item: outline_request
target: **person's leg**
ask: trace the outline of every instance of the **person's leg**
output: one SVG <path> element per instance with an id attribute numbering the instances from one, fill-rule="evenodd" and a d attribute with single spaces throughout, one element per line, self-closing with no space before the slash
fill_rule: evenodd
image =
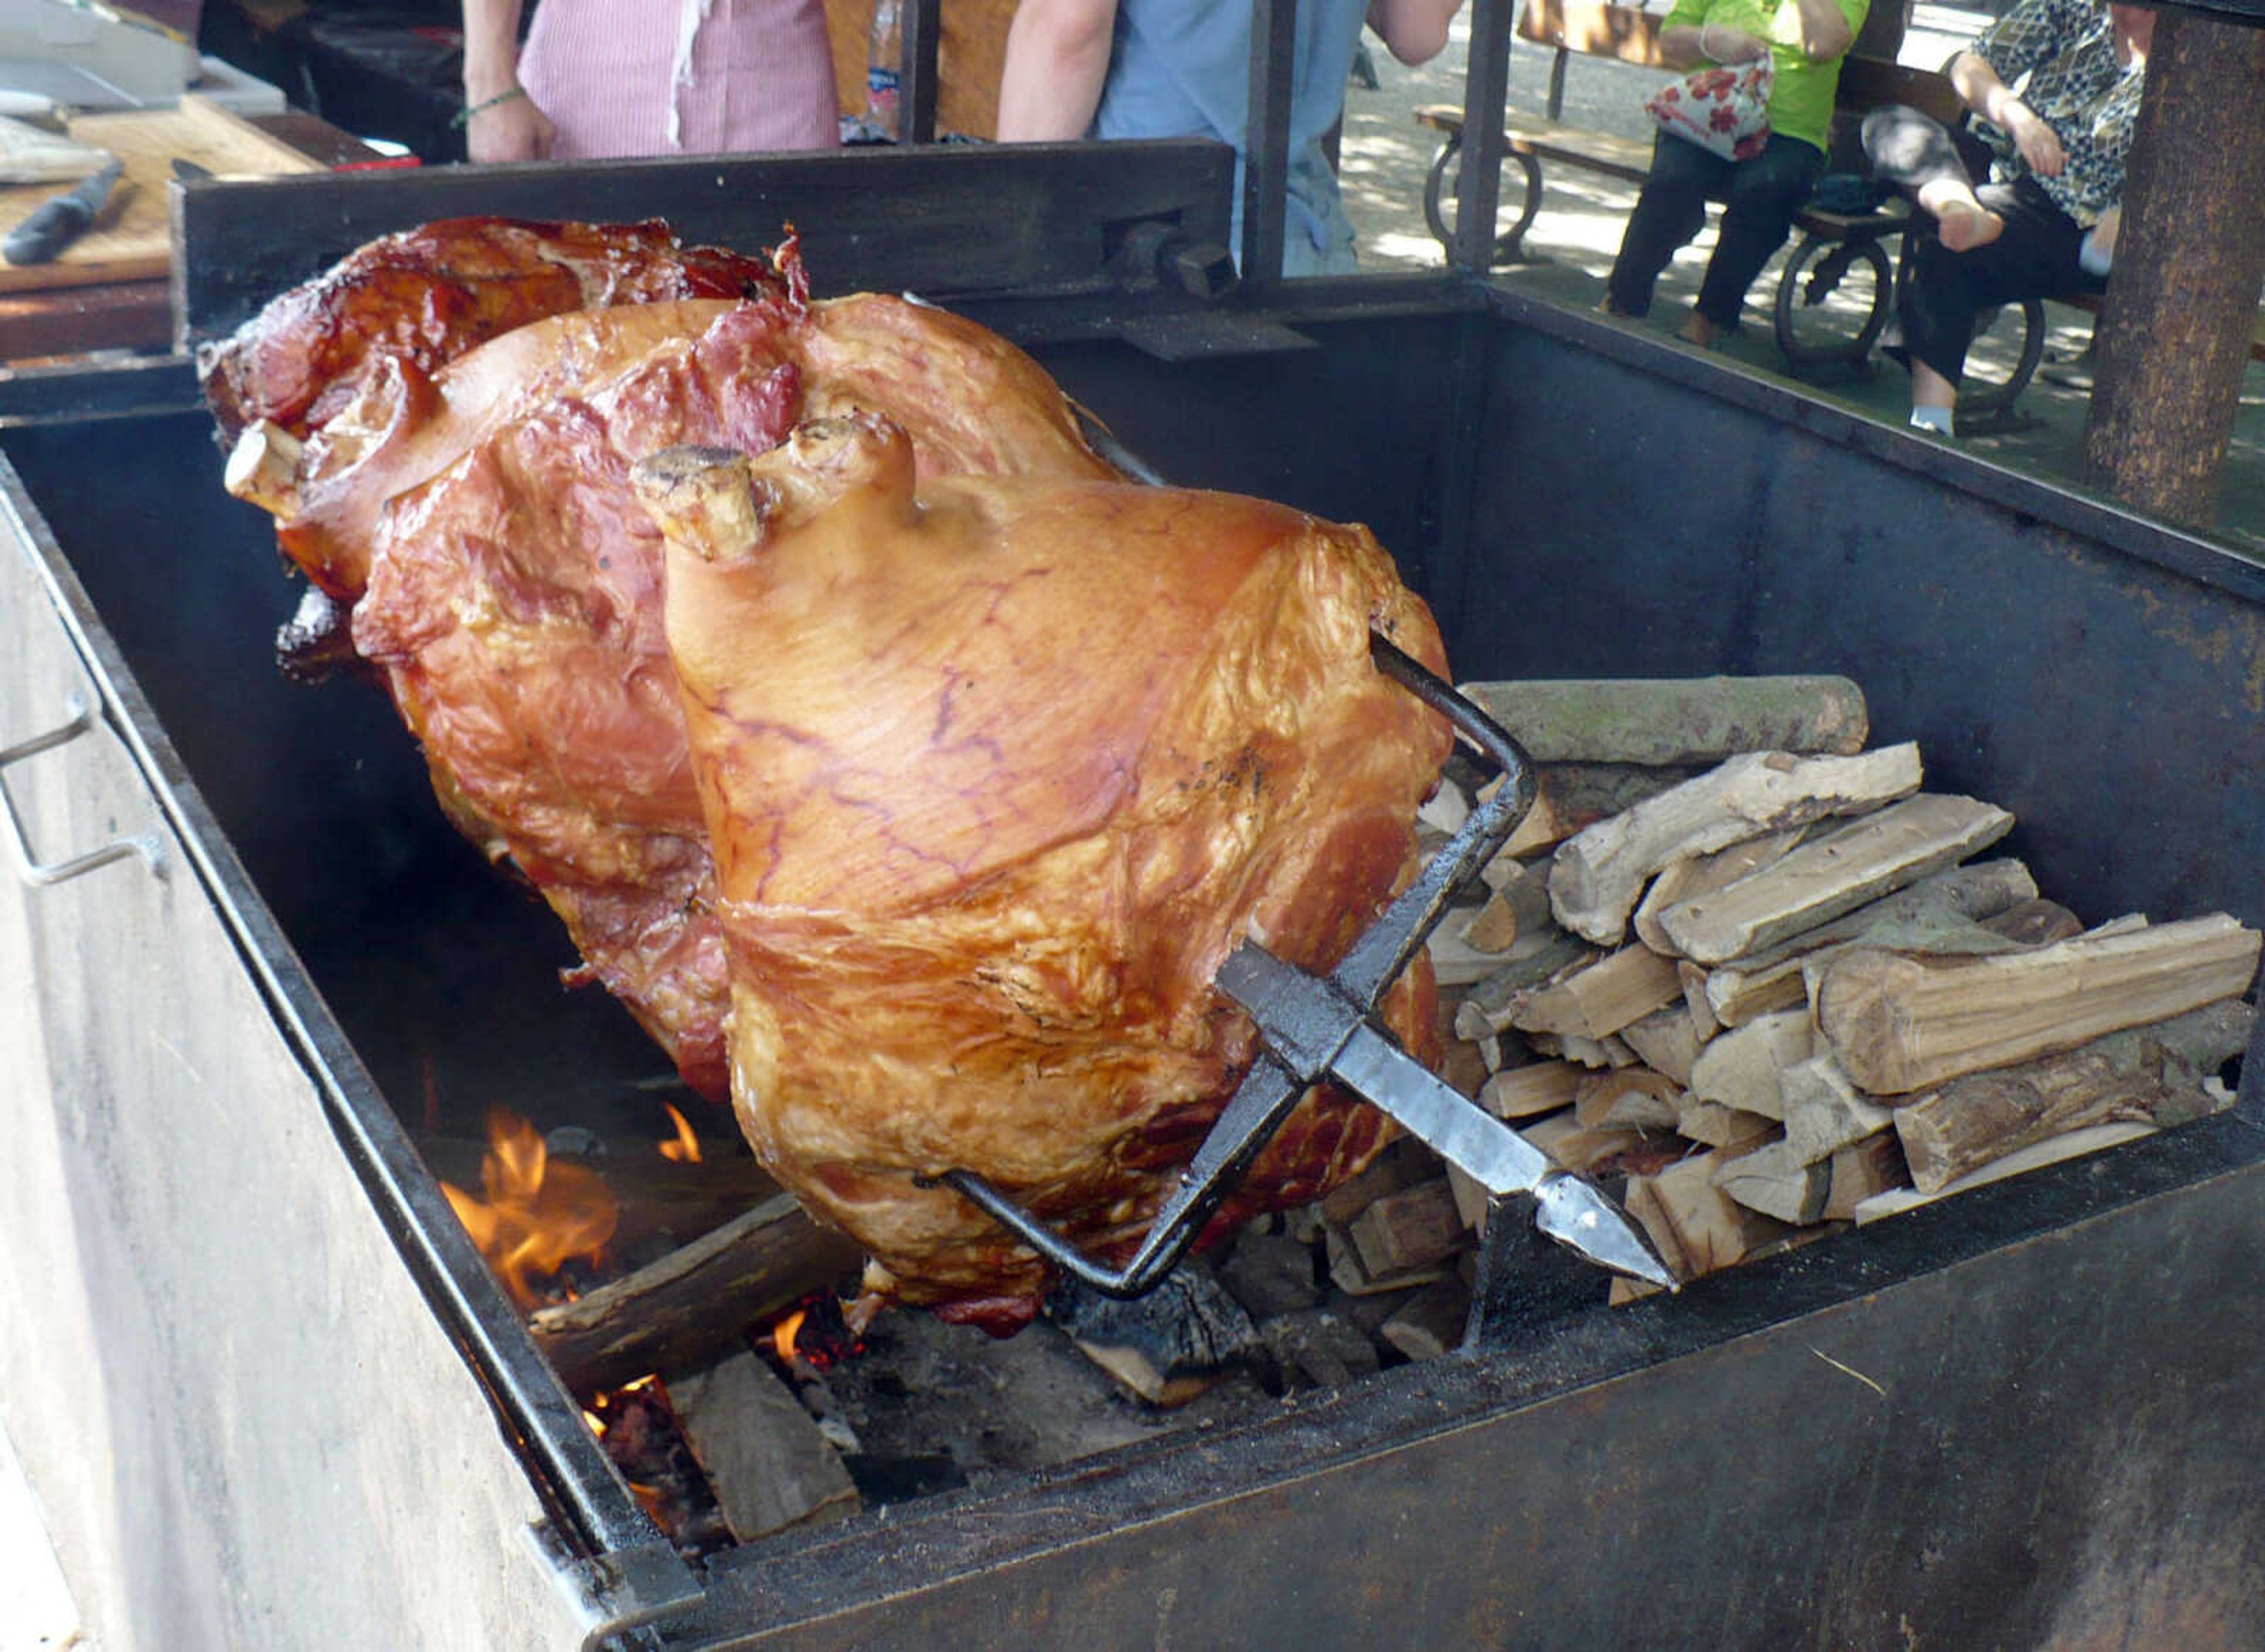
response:
<path id="1" fill-rule="evenodd" d="M 1732 167 L 1716 244 L 1701 285 L 1689 335 L 1701 343 L 1709 342 L 1714 333 L 1736 329 L 1745 294 L 1772 255 L 1784 244 L 1797 212 L 1811 193 L 1826 161 L 1822 151 L 1800 139 L 1773 135 L 1761 155 Z"/>
<path id="2" fill-rule="evenodd" d="M 1877 108 L 1866 116 L 1861 127 L 1862 146 L 1873 176 L 1899 187 L 1937 222 L 1939 238 L 1952 251 L 1964 251 L 1995 240 L 2003 229 L 2003 219 L 1977 196 L 1972 176 L 1949 132 L 1932 118 L 1905 106 L 1895 105 Z"/>
<path id="3" fill-rule="evenodd" d="M 1652 167 L 1625 228 L 1622 244 L 1607 282 L 1606 308 L 1613 314 L 1636 317 L 1648 314 L 1656 281 L 1678 249 L 1690 242 L 1704 226 L 1708 196 L 1729 173 L 1732 164 L 1687 142 L 1662 133 L 1657 135 Z"/>
<path id="4" fill-rule="evenodd" d="M 2002 233 L 1990 243 L 1969 251 L 1953 251 L 1934 237 L 1914 233 L 1908 243 L 1897 292 L 1903 350 L 1913 375 L 1913 423 L 1948 432 L 1960 375 L 1977 313 L 1984 309 L 2068 290 L 2081 280 L 2079 258 L 2085 232 L 2030 178 L 2011 186 L 1985 186 L 1979 193 L 1983 203 L 2002 220 Z"/>

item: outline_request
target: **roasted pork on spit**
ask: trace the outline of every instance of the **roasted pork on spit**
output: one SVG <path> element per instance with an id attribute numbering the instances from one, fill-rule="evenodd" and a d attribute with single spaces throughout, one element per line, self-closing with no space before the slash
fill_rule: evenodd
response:
<path id="1" fill-rule="evenodd" d="M 1166 1184 L 1252 1059 L 1249 1022 L 1211 987 L 1220 961 L 1245 933 L 1295 963 L 1330 965 L 1411 867 L 1415 814 L 1447 753 L 1446 724 L 1371 665 L 1372 625 L 1438 668 L 1438 635 L 1370 535 L 1239 496 L 1038 477 L 915 478 L 911 443 L 889 419 L 874 413 L 809 424 L 754 460 L 701 450 L 659 455 L 637 469 L 638 491 L 667 531 L 666 623 L 718 871 L 732 983 L 732 1092 L 742 1125 L 772 1173 L 868 1248 L 870 1290 L 922 1301 L 1033 1295 L 1041 1265 L 954 1191 L 915 1181 L 972 1168 L 1092 1249 L 1137 1241 Z M 1382 1145 L 1382 1116 L 1332 1091 L 1311 1093 L 1244 1183 L 1241 1213 L 1315 1197 Z M 1391 1001 L 1399 1033 L 1420 1043 L 1432 1009 L 1427 974 Z"/>
<path id="2" fill-rule="evenodd" d="M 660 536 L 628 488 L 629 464 L 660 448 L 691 441 L 767 449 L 797 420 L 856 405 L 885 407 L 911 432 L 924 469 L 1113 475 L 1082 440 L 1072 407 L 1044 370 L 995 335 L 941 310 L 878 295 L 812 302 L 790 243 L 763 296 L 747 302 L 684 299 L 543 315 L 483 342 L 477 328 L 449 338 L 463 352 L 428 370 L 433 339 L 407 353 L 393 320 L 371 325 L 361 356 L 310 316 L 366 322 L 377 301 L 333 272 L 313 285 L 360 295 L 358 302 L 319 305 L 287 293 L 206 365 L 222 415 L 268 408 L 239 432 L 228 470 L 230 490 L 271 511 L 285 552 L 348 615 L 355 653 L 379 669 L 425 753 L 443 807 L 492 859 L 516 866 L 563 918 L 592 978 L 618 995 L 703 1094 L 724 1099 L 725 981 L 706 841 L 660 628 Z M 488 287 L 506 287 L 499 252 L 608 244 L 608 230 L 484 224 L 474 238 Z M 462 241 L 428 229 L 390 240 L 382 295 L 411 311 L 410 253 Z M 262 329 L 269 317 L 334 379 L 314 389 Z M 487 316 L 500 306 L 442 303 L 462 283 L 453 265 L 427 281 L 427 309 Z M 641 281 L 615 268 L 609 292 L 666 290 L 676 252 Z M 296 432 L 246 385 L 289 386 Z M 520 308 L 564 294 L 530 275 Z"/>
<path id="3" fill-rule="evenodd" d="M 229 485 L 273 512 L 286 550 L 350 610 L 354 647 L 382 672 L 454 819 L 494 858 L 513 862 L 564 918 L 591 974 L 621 996 L 701 1088 L 732 1098 L 765 1165 L 874 1254 L 869 1290 L 1001 1325 L 1027 1314 L 1042 1266 L 932 1175 L 974 1169 L 1097 1253 L 1131 1242 L 1252 1058 L 1251 1029 L 1210 979 L 1234 940 L 1253 934 L 1289 961 L 1327 968 L 1411 870 L 1415 812 L 1447 750 L 1446 724 L 1370 665 L 1372 624 L 1438 671 L 1438 632 L 1369 535 L 1252 499 L 1122 484 L 1078 436 L 1074 410 L 1039 368 L 996 337 L 933 309 L 874 295 L 812 302 L 788 248 L 776 292 L 569 311 L 518 325 L 438 364 L 382 332 L 361 358 L 325 339 L 329 385 L 259 403 L 228 376 L 223 425 L 244 415 Z M 1307 1097 L 1219 1221 L 1311 1199 L 1366 1162 L 1392 1127 L 1373 1110 L 1327 1089 Z M 1395 1030 L 1418 1050 L 1430 1042 L 1432 991 L 1421 961 L 1387 1005 Z M 296 384 L 274 350 L 239 341 L 268 383 Z M 274 314 L 302 327 L 310 306 L 279 300 Z"/>

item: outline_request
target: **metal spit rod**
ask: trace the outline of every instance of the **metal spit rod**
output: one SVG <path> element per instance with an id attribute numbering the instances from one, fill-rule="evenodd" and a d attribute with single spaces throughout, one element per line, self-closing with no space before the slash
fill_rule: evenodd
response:
<path id="1" fill-rule="evenodd" d="M 1061 1270 L 1103 1294 L 1127 1299 L 1151 1291 L 1184 1255 L 1207 1221 L 1314 1082 L 1331 1078 L 1377 1106 L 1488 1189 L 1497 1203 L 1530 1193 L 1539 1230 L 1590 1262 L 1671 1289 L 1677 1284 L 1636 1224 L 1591 1180 L 1555 1168 L 1544 1153 L 1411 1059 L 1373 1018 L 1378 1003 L 1442 917 L 1453 893 L 1496 854 L 1533 804 L 1537 789 L 1530 763 L 1506 731 L 1380 634 L 1372 634 L 1371 654 L 1380 669 L 1450 718 L 1460 734 L 1502 769 L 1503 782 L 1324 979 L 1280 960 L 1247 939 L 1223 962 L 1213 984 L 1251 1015 L 1264 1046 L 1176 1184 L 1132 1258 L 1119 1270 L 1097 1264 L 974 1172 L 955 1169 L 941 1177 Z"/>

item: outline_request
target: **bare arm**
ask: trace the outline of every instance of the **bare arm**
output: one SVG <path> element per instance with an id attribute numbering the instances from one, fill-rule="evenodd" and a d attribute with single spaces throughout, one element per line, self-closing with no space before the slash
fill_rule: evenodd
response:
<path id="1" fill-rule="evenodd" d="M 1989 62 L 1974 51 L 1964 51 L 1955 55 L 1946 73 L 1969 108 L 2010 135 L 2025 162 L 2040 176 L 2058 176 L 2066 163 L 2062 143 L 2050 127 L 2013 92 Z"/>
<path id="2" fill-rule="evenodd" d="M 1690 69 L 1702 62 L 1728 64 L 1750 61 L 1767 54 L 1769 43 L 1744 31 L 1712 23 L 1699 26 L 1679 25 L 1664 29 L 1660 38 L 1661 59 L 1667 67 L 1679 71 Z"/>
<path id="3" fill-rule="evenodd" d="M 518 29 L 522 0 L 463 0 L 463 87 L 466 110 L 478 109 L 466 121 L 467 152 L 475 163 L 539 159 L 547 155 L 555 131 L 550 121 L 527 95 L 510 96 L 519 86 L 517 76 Z"/>
<path id="4" fill-rule="evenodd" d="M 1411 66 L 1427 62 L 1439 55 L 1448 43 L 1449 25 L 1460 8 L 1463 0 L 1371 0 L 1366 19 L 1397 61 Z"/>
<path id="5" fill-rule="evenodd" d="M 1001 142 L 1070 142 L 1084 136 L 1097 110 L 1110 61 L 1117 0 L 1022 0 L 1009 25 L 1001 71 L 996 135 Z"/>
<path id="6" fill-rule="evenodd" d="M 1828 62 L 1844 55 L 1854 41 L 1855 33 L 1835 0 L 1795 0 L 1802 53 L 1812 62 Z"/>

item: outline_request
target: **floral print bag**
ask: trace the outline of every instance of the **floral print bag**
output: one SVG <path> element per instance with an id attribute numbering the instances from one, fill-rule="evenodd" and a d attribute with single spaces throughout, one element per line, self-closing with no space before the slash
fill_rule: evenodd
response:
<path id="1" fill-rule="evenodd" d="M 1761 153 L 1771 134 L 1766 111 L 1774 79 L 1773 57 L 1766 54 L 1744 63 L 1704 68 L 1664 86 L 1644 104 L 1646 111 L 1663 130 L 1733 162 L 1748 160 Z"/>

